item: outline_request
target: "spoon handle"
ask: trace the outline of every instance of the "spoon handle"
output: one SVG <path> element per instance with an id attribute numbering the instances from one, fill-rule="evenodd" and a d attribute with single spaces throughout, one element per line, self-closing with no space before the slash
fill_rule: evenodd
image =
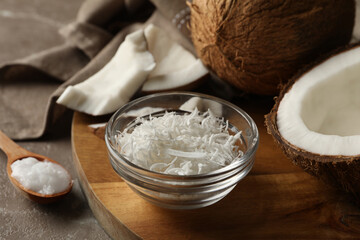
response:
<path id="1" fill-rule="evenodd" d="M 0 147 L 8 157 L 8 161 L 13 161 L 18 159 L 23 156 L 27 155 L 29 152 L 23 148 L 21 147 L 12 140 L 5 134 L 0 130 Z"/>

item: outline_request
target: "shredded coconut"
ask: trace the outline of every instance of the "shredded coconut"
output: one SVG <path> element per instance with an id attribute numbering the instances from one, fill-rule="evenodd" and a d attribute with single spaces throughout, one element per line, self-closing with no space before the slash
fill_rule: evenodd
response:
<path id="1" fill-rule="evenodd" d="M 215 117 L 209 109 L 207 112 L 201 113 L 196 109 L 190 113 L 181 114 L 174 112 L 166 112 L 161 116 L 155 116 L 139 117 L 122 132 L 116 136 L 119 150 L 119 152 L 127 157 L 129 161 L 143 168 L 157 172 L 175 175 L 191 175 L 207 173 L 221 168 L 239 159 L 243 154 L 238 145 L 242 143 L 241 138 L 241 131 L 229 133 L 229 123 L 222 118 Z"/>

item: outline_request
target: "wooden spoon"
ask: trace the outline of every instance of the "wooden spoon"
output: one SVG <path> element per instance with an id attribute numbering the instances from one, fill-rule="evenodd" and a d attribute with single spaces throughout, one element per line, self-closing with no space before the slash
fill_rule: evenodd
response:
<path id="1" fill-rule="evenodd" d="M 25 194 L 28 198 L 34 201 L 39 203 L 44 204 L 50 203 L 58 200 L 63 197 L 70 192 L 72 188 L 73 182 L 72 180 L 69 181 L 69 185 L 66 190 L 58 193 L 47 195 L 38 193 L 34 191 L 27 189 L 14 178 L 11 176 L 12 172 L 11 168 L 11 164 L 17 160 L 22 159 L 28 157 L 33 157 L 40 161 L 46 160 L 53 163 L 60 165 L 62 167 L 58 162 L 49 158 L 29 151 L 23 148 L 18 145 L 8 137 L 0 130 L 0 147 L 4 152 L 7 156 L 8 160 L 7 161 L 7 173 L 10 180 L 15 187 L 21 190 L 21 192 Z M 70 175 L 65 168 L 64 168 L 69 175 Z"/>

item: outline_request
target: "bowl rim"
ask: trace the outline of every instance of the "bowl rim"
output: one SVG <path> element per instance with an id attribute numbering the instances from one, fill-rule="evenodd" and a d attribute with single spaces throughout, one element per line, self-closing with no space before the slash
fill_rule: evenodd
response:
<path id="1" fill-rule="evenodd" d="M 121 107 L 114 113 L 106 124 L 105 135 L 105 141 L 108 152 L 120 159 L 134 171 L 140 174 L 161 179 L 174 180 L 193 180 L 217 176 L 227 172 L 231 171 L 252 160 L 255 154 L 259 144 L 259 132 L 255 122 L 244 110 L 232 103 L 220 98 L 210 95 L 202 93 L 182 91 L 174 91 L 170 92 L 155 93 L 137 98 L 127 103 Z M 128 160 L 125 156 L 114 149 L 110 139 L 111 135 L 112 126 L 118 116 L 125 112 L 126 110 L 135 105 L 146 100 L 157 97 L 171 96 L 172 95 L 183 95 L 191 97 L 199 97 L 218 102 L 231 108 L 243 117 L 249 124 L 253 134 L 253 141 L 248 145 L 250 145 L 246 152 L 237 160 L 226 166 L 207 173 L 188 175 L 181 175 L 167 174 L 153 171 L 139 166 Z"/>

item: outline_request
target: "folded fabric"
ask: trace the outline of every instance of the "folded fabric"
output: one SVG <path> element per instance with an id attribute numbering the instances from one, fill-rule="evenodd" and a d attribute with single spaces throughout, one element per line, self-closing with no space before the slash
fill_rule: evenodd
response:
<path id="1" fill-rule="evenodd" d="M 32 139 L 41 137 L 50 130 L 55 122 L 61 120 L 61 117 L 68 109 L 55 103 L 57 99 L 67 86 L 82 82 L 101 69 L 113 56 L 126 35 L 148 24 L 153 23 L 169 32 L 178 42 L 190 51 L 194 53 L 186 23 L 189 18 L 185 0 L 154 0 L 150 2 L 145 0 L 106 0 L 100 1 L 86 0 L 80 8 L 76 20 L 63 28 L 59 29 L 60 34 L 64 39 L 64 44 L 16 61 L 0 66 L 0 129 L 14 139 Z"/>

